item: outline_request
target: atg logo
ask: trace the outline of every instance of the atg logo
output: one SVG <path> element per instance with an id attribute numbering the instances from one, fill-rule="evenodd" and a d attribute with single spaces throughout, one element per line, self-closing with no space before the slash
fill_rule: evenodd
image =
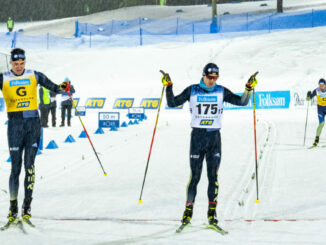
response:
<path id="1" fill-rule="evenodd" d="M 132 98 L 117 98 L 114 103 L 113 109 L 128 109 L 132 107 L 133 105 L 134 99 Z"/>
<path id="2" fill-rule="evenodd" d="M 86 102 L 85 107 L 88 109 L 100 109 L 104 107 L 105 102 L 106 98 L 88 98 Z"/>
<path id="3" fill-rule="evenodd" d="M 18 103 L 16 108 L 24 108 L 29 107 L 30 103 L 30 101 L 26 101 L 24 102 L 20 102 Z"/>
<path id="4" fill-rule="evenodd" d="M 10 87 L 16 86 L 29 85 L 31 84 L 31 81 L 28 79 L 18 79 L 16 80 L 11 80 L 10 83 Z"/>
<path id="5" fill-rule="evenodd" d="M 214 120 L 201 120 L 200 125 L 211 126 L 213 124 Z"/>
<path id="6" fill-rule="evenodd" d="M 77 107 L 79 102 L 80 98 L 73 98 L 73 103 L 74 107 Z"/>
<path id="7" fill-rule="evenodd" d="M 143 98 L 140 104 L 140 107 L 142 107 L 146 109 L 157 109 L 159 105 L 160 101 L 160 99 L 156 98 Z"/>

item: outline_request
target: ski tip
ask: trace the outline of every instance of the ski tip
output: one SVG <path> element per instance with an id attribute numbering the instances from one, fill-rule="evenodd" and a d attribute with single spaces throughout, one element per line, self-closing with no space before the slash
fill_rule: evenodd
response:
<path id="1" fill-rule="evenodd" d="M 257 199 L 255 202 L 257 204 L 261 202 Z"/>
<path id="2" fill-rule="evenodd" d="M 142 200 L 140 199 L 138 202 L 138 204 L 142 204 Z"/>
<path id="3" fill-rule="evenodd" d="M 164 75 L 166 73 L 162 70 L 159 71 Z"/>
<path id="4" fill-rule="evenodd" d="M 259 72 L 260 71 L 256 71 L 253 76 L 255 77 Z"/>
<path id="5" fill-rule="evenodd" d="M 108 173 L 104 172 L 104 176 L 107 176 L 107 174 Z"/>

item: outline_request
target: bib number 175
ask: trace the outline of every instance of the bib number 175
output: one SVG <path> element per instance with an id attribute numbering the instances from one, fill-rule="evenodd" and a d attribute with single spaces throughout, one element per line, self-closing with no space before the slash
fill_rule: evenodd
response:
<path id="1" fill-rule="evenodd" d="M 214 115 L 218 113 L 221 114 L 223 112 L 223 108 L 218 108 L 218 105 L 216 104 L 199 104 L 195 106 L 198 108 L 198 114 L 205 114 L 205 115 L 209 113 Z"/>

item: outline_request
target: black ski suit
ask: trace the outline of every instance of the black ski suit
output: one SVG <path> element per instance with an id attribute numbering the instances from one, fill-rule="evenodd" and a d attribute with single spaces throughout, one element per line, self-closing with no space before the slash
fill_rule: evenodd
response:
<path id="1" fill-rule="evenodd" d="M 197 191 L 197 186 L 200 180 L 204 157 L 206 158 L 207 168 L 207 173 L 209 182 L 208 187 L 208 196 L 209 202 L 217 203 L 218 191 L 219 186 L 218 183 L 218 171 L 221 159 L 221 143 L 220 128 L 200 128 L 193 127 L 191 132 L 190 153 L 189 155 L 190 161 L 191 174 L 187 190 L 187 203 L 194 203 Z M 189 101 L 194 94 L 198 93 L 209 96 L 211 92 L 204 90 L 199 84 L 195 84 L 188 87 L 180 94 L 178 96 L 174 96 L 172 88 L 172 85 L 166 88 L 166 98 L 169 107 L 176 107 L 183 104 L 187 101 Z M 225 87 L 218 85 L 214 85 L 219 87 L 219 91 L 221 91 L 223 97 L 223 101 L 236 105 L 243 106 L 248 104 L 251 93 L 246 90 L 241 97 L 233 93 Z M 223 107 L 219 113 L 223 114 Z M 192 109 L 190 113 L 195 113 Z"/>

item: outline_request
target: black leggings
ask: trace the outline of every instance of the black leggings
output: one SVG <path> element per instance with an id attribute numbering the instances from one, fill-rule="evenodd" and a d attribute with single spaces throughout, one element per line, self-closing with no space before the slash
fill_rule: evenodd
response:
<path id="1" fill-rule="evenodd" d="M 204 157 L 206 157 L 207 169 L 207 174 L 209 183 L 208 186 L 208 196 L 209 202 L 217 202 L 218 190 L 219 187 L 218 182 L 218 170 L 220 165 L 221 155 L 221 139 L 219 130 L 212 131 L 208 131 L 205 129 L 197 128 L 193 128 L 191 133 L 190 154 L 190 163 L 191 173 L 190 180 L 188 184 L 187 193 L 187 202 L 194 203 L 197 192 L 197 186 L 200 180 L 202 169 Z"/>
<path id="2" fill-rule="evenodd" d="M 25 118 L 23 119 L 10 119 L 8 122 L 8 142 L 11 160 L 11 165 L 12 165 L 10 178 L 9 181 L 10 199 L 13 200 L 17 199 L 19 186 L 19 176 L 21 171 L 22 165 L 22 155 L 24 150 L 24 156 L 25 178 L 24 184 L 25 190 L 25 198 L 31 198 L 33 193 L 35 178 L 35 171 L 34 164 L 35 158 L 37 153 L 40 140 L 41 133 L 40 118 Z"/>

